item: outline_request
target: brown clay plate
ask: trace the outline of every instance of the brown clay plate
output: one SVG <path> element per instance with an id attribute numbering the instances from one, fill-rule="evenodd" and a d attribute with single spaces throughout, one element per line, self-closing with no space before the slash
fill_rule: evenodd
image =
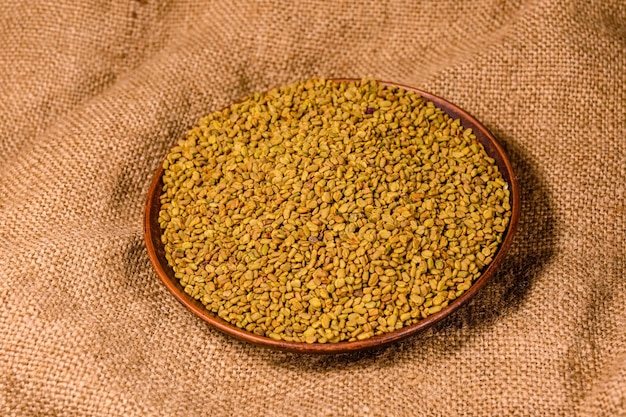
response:
<path id="1" fill-rule="evenodd" d="M 163 169 L 161 165 L 155 174 L 148 193 L 144 214 L 144 236 L 150 260 L 160 279 L 174 296 L 178 300 L 194 314 L 219 330 L 242 340 L 266 347 L 292 352 L 329 354 L 351 352 L 384 346 L 400 340 L 434 325 L 457 310 L 471 299 L 492 277 L 502 262 L 512 243 L 520 214 L 519 187 L 510 162 L 504 150 L 487 128 L 469 114 L 450 102 L 426 92 L 408 86 L 387 82 L 381 82 L 385 85 L 398 87 L 415 92 L 445 111 L 453 119 L 459 118 L 463 127 L 472 129 L 478 141 L 482 143 L 488 155 L 495 160 L 504 179 L 508 183 L 511 194 L 511 218 L 495 257 L 469 289 L 447 307 L 417 323 L 392 332 L 361 341 L 333 343 L 326 344 L 278 341 L 251 333 L 232 325 L 206 310 L 202 303 L 189 296 L 175 277 L 172 269 L 168 264 L 165 257 L 164 246 L 161 241 L 161 231 L 158 220 L 163 183 L 162 181 Z"/>

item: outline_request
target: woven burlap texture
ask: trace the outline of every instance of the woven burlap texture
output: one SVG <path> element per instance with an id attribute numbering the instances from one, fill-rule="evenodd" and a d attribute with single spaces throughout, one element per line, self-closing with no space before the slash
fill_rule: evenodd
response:
<path id="1" fill-rule="evenodd" d="M 423 1 L 413 2 L 347 1 L 191 2 L 164 1 L 60 2 L 3 1 L 0 24 L 0 416 L 609 416 L 626 415 L 626 208 L 626 4 L 622 1 Z M 309 356 L 269 351 L 222 335 L 191 314 L 166 290 L 150 266 L 142 235 L 142 210 L 150 180 L 166 151 L 200 117 L 252 92 L 311 77 L 365 77 L 407 84 L 447 98 L 477 117 L 497 136 L 508 152 L 522 187 L 522 213 L 516 240 L 499 272 L 471 303 L 432 329 L 382 350 L 338 356 Z"/>

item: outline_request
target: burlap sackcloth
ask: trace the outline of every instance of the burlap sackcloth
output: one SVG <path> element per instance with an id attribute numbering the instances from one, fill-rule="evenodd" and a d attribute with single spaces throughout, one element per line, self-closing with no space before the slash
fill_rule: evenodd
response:
<path id="1" fill-rule="evenodd" d="M 0 416 L 626 416 L 626 263 L 625 259 L 626 97 L 626 3 L 622 1 L 440 1 L 398 2 L 363 1 L 175 2 L 161 1 L 61 2 L 4 1 L 0 12 Z M 200 117 L 252 92 L 311 77 L 365 77 L 405 83 L 447 98 L 476 116 L 498 137 L 509 153 L 522 186 L 522 214 L 517 238 L 498 275 L 471 303 L 434 328 L 382 350 L 341 356 L 307 356 L 269 351 L 220 334 L 191 314 L 166 291 L 149 264 L 142 236 L 142 208 L 151 177 L 171 144 Z"/>

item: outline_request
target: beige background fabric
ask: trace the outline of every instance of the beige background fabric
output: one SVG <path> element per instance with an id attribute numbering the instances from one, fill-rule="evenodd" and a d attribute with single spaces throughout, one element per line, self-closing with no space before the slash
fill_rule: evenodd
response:
<path id="1" fill-rule="evenodd" d="M 199 2 L 142 0 L 107 2 L 2 2 L 0 21 L 0 416 L 613 416 L 626 415 L 626 5 L 623 0 L 595 1 L 337 1 Z M 270 351 L 240 342 L 217 332 L 191 314 L 170 295 L 150 267 L 142 235 L 142 209 L 151 177 L 171 144 L 200 117 L 252 92 L 311 77 L 366 77 L 405 83 L 447 98 L 477 117 L 497 136 L 509 153 L 522 188 L 522 213 L 517 237 L 500 271 L 470 304 L 430 330 L 382 350 L 339 356 L 308 356 Z"/>

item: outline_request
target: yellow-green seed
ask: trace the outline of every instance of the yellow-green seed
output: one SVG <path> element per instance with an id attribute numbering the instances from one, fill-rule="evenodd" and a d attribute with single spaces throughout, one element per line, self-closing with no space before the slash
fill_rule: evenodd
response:
<path id="1" fill-rule="evenodd" d="M 321 308 L 321 301 L 317 298 L 312 298 L 309 302 L 312 308 L 317 309 Z"/>

